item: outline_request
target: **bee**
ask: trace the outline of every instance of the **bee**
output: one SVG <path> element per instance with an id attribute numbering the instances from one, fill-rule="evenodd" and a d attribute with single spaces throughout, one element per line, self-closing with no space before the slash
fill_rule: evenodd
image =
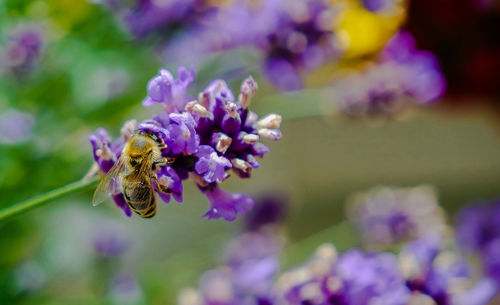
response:
<path id="1" fill-rule="evenodd" d="M 157 213 L 157 205 L 153 187 L 153 182 L 156 189 L 164 192 L 171 193 L 169 189 L 159 184 L 156 174 L 158 167 L 172 162 L 168 159 L 161 156 L 161 150 L 167 146 L 156 135 L 140 131 L 133 134 L 126 142 L 119 158 L 114 165 L 102 179 L 95 192 L 93 198 L 93 206 L 98 205 L 103 201 L 111 194 L 122 192 L 128 205 L 135 213 L 144 218 L 151 218 Z"/>

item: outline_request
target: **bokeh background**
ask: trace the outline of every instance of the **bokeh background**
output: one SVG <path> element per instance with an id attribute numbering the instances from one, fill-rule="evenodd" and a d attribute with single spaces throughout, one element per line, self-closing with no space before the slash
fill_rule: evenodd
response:
<path id="1" fill-rule="evenodd" d="M 332 26 L 338 49 L 314 68 L 300 70 L 301 84 L 279 83 L 287 72 L 273 77 L 265 66 L 269 50 L 234 41 L 198 51 L 193 43 L 215 38 L 203 33 L 204 17 L 199 7 L 198 13 L 141 29 L 127 22 L 121 6 L 139 12 L 138 2 L 64 0 L 6 1 L 0 3 L 0 45 L 2 49 L 0 69 L 0 208 L 80 179 L 94 162 L 88 136 L 99 127 L 104 127 L 118 137 L 122 123 L 131 118 L 141 120 L 150 117 L 158 109 L 141 107 L 148 81 L 163 67 L 175 71 L 179 65 L 193 66 L 198 73 L 191 91 L 196 94 L 215 78 L 225 78 L 236 93 L 242 80 L 251 74 L 260 85 L 252 104 L 253 110 L 260 114 L 275 112 L 283 115 L 282 139 L 269 145 L 271 150 L 250 180 L 232 179 L 224 183 L 227 190 L 249 193 L 257 200 L 267 194 L 279 196 L 286 206 L 286 217 L 280 227 L 287 243 L 281 255 L 281 268 L 285 270 L 302 262 L 323 242 L 332 242 L 341 251 L 361 244 L 352 224 L 346 220 L 346 203 L 352 194 L 380 185 L 400 186 L 433 185 L 450 224 L 456 212 L 472 201 L 500 196 L 499 55 L 498 19 L 500 7 L 497 1 L 462 0 L 458 1 L 372 1 L 392 7 L 380 10 L 369 1 L 326 1 L 335 10 Z M 182 287 L 197 286 L 200 274 L 221 262 L 222 251 L 229 240 L 243 230 L 245 218 L 241 216 L 234 222 L 202 219 L 207 203 L 194 184 L 185 183 L 184 203 L 161 204 L 157 215 L 152 219 L 128 218 L 109 201 L 97 207 L 91 205 L 92 189 L 69 195 L 38 209 L 0 223 L 0 304 L 174 304 Z M 404 29 L 415 37 L 418 48 L 435 54 L 446 83 L 446 92 L 422 103 L 409 95 L 397 110 L 354 113 L 342 111 L 344 80 L 364 82 L 358 74 L 378 64 L 381 50 L 398 29 Z M 26 29 L 36 32 L 40 45 L 20 51 L 13 46 L 16 35 Z M 207 1 L 202 8 L 209 11 L 230 10 L 233 1 Z M 353 85 L 355 93 L 365 87 Z M 178 45 L 186 47 L 179 53 Z"/>

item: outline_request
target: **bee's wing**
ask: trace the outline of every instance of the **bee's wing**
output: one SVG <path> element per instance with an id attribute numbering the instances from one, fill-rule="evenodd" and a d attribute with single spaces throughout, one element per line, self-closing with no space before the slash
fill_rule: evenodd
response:
<path id="1" fill-rule="evenodd" d="M 121 156 L 114 165 L 108 172 L 101 180 L 94 194 L 92 202 L 94 206 L 98 205 L 106 199 L 111 193 L 115 193 L 118 181 L 114 180 L 119 178 L 119 174 L 123 171 L 125 163 L 123 158 Z"/>

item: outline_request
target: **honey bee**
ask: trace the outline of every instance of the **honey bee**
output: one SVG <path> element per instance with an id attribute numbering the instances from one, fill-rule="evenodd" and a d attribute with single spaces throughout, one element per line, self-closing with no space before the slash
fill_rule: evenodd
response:
<path id="1" fill-rule="evenodd" d="M 153 182 L 157 190 L 169 193 L 172 191 L 158 183 L 156 172 L 159 166 L 171 163 L 170 160 L 161 156 L 161 150 L 167 146 L 156 135 L 140 131 L 135 133 L 129 138 L 125 144 L 120 157 L 109 171 L 102 179 L 95 192 L 93 198 L 93 202 L 94 206 L 99 204 L 103 201 L 111 194 L 122 192 L 126 201 L 131 209 L 137 214 L 144 218 L 152 218 L 156 213 L 157 209 L 157 205 L 154 193 Z"/>

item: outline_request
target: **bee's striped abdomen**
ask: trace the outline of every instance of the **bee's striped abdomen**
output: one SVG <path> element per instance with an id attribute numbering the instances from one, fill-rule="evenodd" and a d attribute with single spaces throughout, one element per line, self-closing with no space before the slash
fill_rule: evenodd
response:
<path id="1" fill-rule="evenodd" d="M 154 194 L 152 189 L 149 185 L 145 185 L 141 187 L 129 188 L 125 188 L 124 191 L 125 198 L 131 210 L 140 216 L 144 218 L 150 218 L 155 215 L 157 210 L 157 206 Z"/>

